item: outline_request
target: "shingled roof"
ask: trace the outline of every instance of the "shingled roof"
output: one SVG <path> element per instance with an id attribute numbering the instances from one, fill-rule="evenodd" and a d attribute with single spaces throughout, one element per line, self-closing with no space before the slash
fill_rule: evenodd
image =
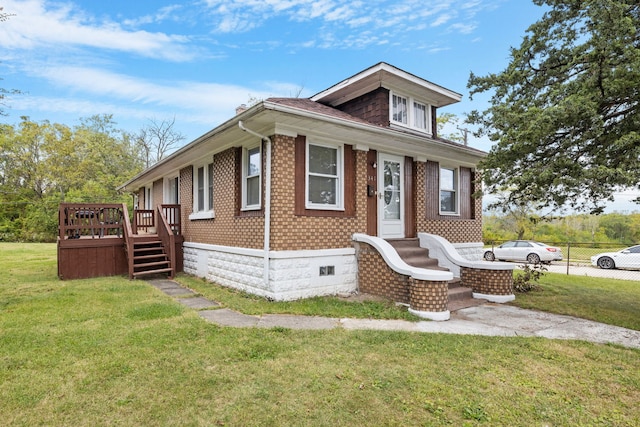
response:
<path id="1" fill-rule="evenodd" d="M 347 113 L 332 107 L 330 107 L 307 98 L 269 98 L 265 101 L 300 109 L 311 112 L 354 122 L 371 126 L 380 127 L 368 121 L 351 115 Z"/>

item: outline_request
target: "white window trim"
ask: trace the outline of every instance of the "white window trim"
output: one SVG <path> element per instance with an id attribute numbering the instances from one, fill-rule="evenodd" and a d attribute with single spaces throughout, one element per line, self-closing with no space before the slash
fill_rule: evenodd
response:
<path id="1" fill-rule="evenodd" d="M 144 207 L 145 210 L 152 210 L 153 208 L 153 188 L 148 186 L 144 186 L 145 190 Z"/>
<path id="2" fill-rule="evenodd" d="M 305 208 L 315 210 L 325 210 L 344 211 L 344 147 L 342 144 L 323 142 L 316 142 L 308 140 L 306 141 L 305 162 Z M 336 205 L 320 204 L 309 202 L 309 161 L 310 145 L 335 149 L 337 150 L 337 168 Z"/>
<path id="3" fill-rule="evenodd" d="M 413 127 L 418 130 L 425 132 L 427 132 L 429 128 L 429 108 L 428 104 L 421 102 L 417 100 L 413 99 L 411 102 L 411 108 L 413 116 Z M 425 115 L 424 119 L 425 123 L 425 127 L 424 128 L 417 126 L 417 118 L 415 113 L 416 111 L 416 103 L 424 107 L 424 111 Z"/>
<path id="4" fill-rule="evenodd" d="M 263 167 L 262 146 L 260 144 L 244 148 L 242 152 L 242 182 L 241 187 L 242 199 L 241 210 L 244 211 L 257 210 L 261 209 L 262 195 L 262 171 Z M 247 205 L 247 183 L 249 178 L 254 178 L 257 177 L 259 182 L 258 193 L 259 195 L 257 204 Z M 254 149 L 259 148 L 260 160 L 260 164 L 259 173 L 256 175 L 248 176 L 248 169 L 249 151 Z"/>
<path id="5" fill-rule="evenodd" d="M 438 171 L 439 188 L 438 195 L 438 200 L 439 214 L 445 216 L 460 216 L 460 171 L 459 167 L 450 166 L 446 165 L 440 165 Z M 441 193 L 443 190 L 448 191 L 455 191 L 455 211 L 442 211 L 441 198 Z M 452 170 L 454 173 L 454 189 L 443 189 L 441 181 L 441 170 L 443 169 Z"/>
<path id="6" fill-rule="evenodd" d="M 389 119 L 391 124 L 405 128 L 408 128 L 423 133 L 431 135 L 432 134 L 431 123 L 431 107 L 429 103 L 405 94 L 389 90 Z M 402 123 L 393 119 L 393 96 L 404 98 L 407 100 L 407 119 L 408 123 Z M 414 102 L 425 106 L 425 122 L 426 128 L 417 127 L 415 123 L 415 117 Z"/>
<path id="7" fill-rule="evenodd" d="M 193 200 L 192 212 L 189 216 L 189 220 L 211 219 L 215 217 L 214 209 L 208 209 L 208 185 L 209 179 L 208 174 L 209 169 L 208 166 L 213 162 L 207 162 L 193 166 L 192 188 Z M 198 211 L 198 204 L 199 200 L 198 195 L 198 172 L 199 168 L 203 168 L 204 196 L 204 201 L 203 206 L 205 207 L 203 211 Z"/>
<path id="8" fill-rule="evenodd" d="M 180 179 L 179 175 L 172 175 L 174 176 L 166 177 L 164 180 L 164 191 L 163 200 L 167 203 L 169 202 L 168 201 L 171 197 L 171 183 L 172 181 L 177 179 L 177 199 L 176 204 L 180 204 Z"/>
<path id="9" fill-rule="evenodd" d="M 410 118 L 410 110 L 412 105 L 411 100 L 409 97 L 396 93 L 390 92 L 390 107 L 391 121 L 402 126 L 410 126 L 411 121 Z M 394 119 L 394 97 L 396 98 L 405 100 L 406 114 L 406 122 L 400 121 Z"/>

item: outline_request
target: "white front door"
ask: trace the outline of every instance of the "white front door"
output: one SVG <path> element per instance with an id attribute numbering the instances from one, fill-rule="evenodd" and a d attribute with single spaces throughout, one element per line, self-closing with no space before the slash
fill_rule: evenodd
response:
<path id="1" fill-rule="evenodd" d="M 404 158 L 399 156 L 394 156 L 386 154 L 379 154 L 378 161 L 378 236 L 382 238 L 404 238 Z"/>

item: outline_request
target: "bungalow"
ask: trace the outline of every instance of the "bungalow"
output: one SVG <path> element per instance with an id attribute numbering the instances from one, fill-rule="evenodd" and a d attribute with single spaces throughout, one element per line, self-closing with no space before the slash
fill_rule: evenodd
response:
<path id="1" fill-rule="evenodd" d="M 134 194 L 139 209 L 152 209 L 165 204 L 180 206 L 184 272 L 274 300 L 288 300 L 321 295 L 361 292 L 377 293 L 408 304 L 417 314 L 436 319 L 448 319 L 452 279 L 458 278 L 472 289 L 474 295 L 502 302 L 513 298 L 511 268 L 482 262 L 481 199 L 474 197 L 477 176 L 476 165 L 485 152 L 437 137 L 436 110 L 459 101 L 461 95 L 383 62 L 373 66 L 309 98 L 270 98 L 238 110 L 235 116 L 123 184 L 122 189 Z"/>

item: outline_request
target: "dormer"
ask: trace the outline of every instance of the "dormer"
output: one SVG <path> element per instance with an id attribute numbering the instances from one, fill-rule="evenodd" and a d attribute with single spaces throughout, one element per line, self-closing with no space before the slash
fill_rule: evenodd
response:
<path id="1" fill-rule="evenodd" d="M 311 97 L 311 100 L 330 106 L 377 125 L 422 134 L 434 138 L 437 127 L 435 122 L 437 108 L 459 102 L 462 95 L 397 68 L 387 63 L 381 62 Z"/>

